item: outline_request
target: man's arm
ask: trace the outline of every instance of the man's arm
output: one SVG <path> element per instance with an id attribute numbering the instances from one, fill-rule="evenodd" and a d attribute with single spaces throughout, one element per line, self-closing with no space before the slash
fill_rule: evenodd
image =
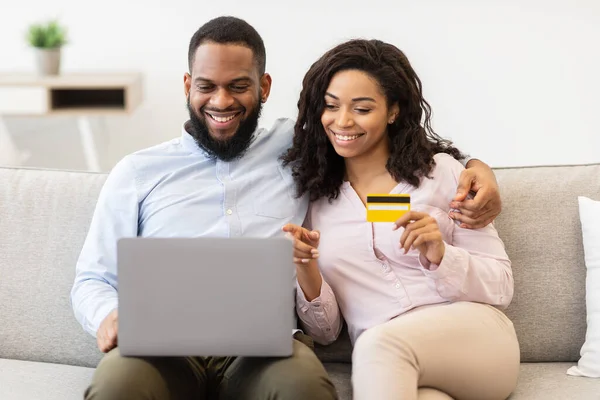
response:
<path id="1" fill-rule="evenodd" d="M 137 237 L 138 217 L 138 197 L 136 187 L 134 170 L 128 158 L 125 158 L 115 166 L 109 175 L 100 193 L 88 233 L 76 265 L 76 274 L 71 293 L 71 303 L 77 320 L 87 332 L 98 338 L 99 348 L 102 335 L 102 342 L 108 339 L 98 331 L 103 321 L 110 315 L 114 317 L 112 322 L 106 325 L 105 330 L 114 331 L 114 341 L 116 345 L 116 311 L 118 304 L 116 250 L 117 240 L 122 237 Z"/>
<path id="2" fill-rule="evenodd" d="M 486 164 L 479 160 L 469 157 L 463 161 L 466 169 L 461 173 L 457 189 L 456 196 L 450 204 L 451 208 L 458 210 L 458 212 L 453 212 L 449 215 L 455 220 L 461 222 L 461 227 L 465 228 L 474 229 L 482 228 L 492 222 L 501 212 L 502 206 L 499 188 L 495 175 L 491 168 Z M 475 193 L 474 199 L 467 198 L 470 191 Z"/>

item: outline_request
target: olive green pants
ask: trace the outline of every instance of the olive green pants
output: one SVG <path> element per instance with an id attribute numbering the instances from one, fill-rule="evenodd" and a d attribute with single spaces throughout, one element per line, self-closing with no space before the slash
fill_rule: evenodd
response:
<path id="1" fill-rule="evenodd" d="M 138 399 L 167 400 L 191 399 L 204 400 L 214 399 L 223 400 L 235 399 L 240 400 L 277 400 L 322 400 L 338 399 L 334 386 L 320 361 L 312 350 L 305 344 L 309 339 L 304 335 L 298 336 L 302 341 L 294 340 L 293 355 L 288 358 L 206 357 L 150 357 L 144 358 L 122 357 L 117 348 L 109 352 L 101 361 L 96 370 L 91 384 L 85 392 L 85 399 L 94 400 L 117 400 L 121 399 L 134 400 Z"/>

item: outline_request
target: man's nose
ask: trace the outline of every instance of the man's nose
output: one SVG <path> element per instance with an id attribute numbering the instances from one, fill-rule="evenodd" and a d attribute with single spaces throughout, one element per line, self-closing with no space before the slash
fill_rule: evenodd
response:
<path id="1" fill-rule="evenodd" d="M 228 108 L 233 105 L 234 99 L 226 89 L 220 88 L 212 95 L 209 104 L 212 107 L 219 110 L 224 110 Z"/>

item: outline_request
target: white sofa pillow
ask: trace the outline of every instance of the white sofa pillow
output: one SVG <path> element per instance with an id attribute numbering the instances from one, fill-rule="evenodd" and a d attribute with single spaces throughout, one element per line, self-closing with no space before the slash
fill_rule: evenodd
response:
<path id="1" fill-rule="evenodd" d="M 600 201 L 595 201 L 586 197 L 578 196 L 579 212 L 581 222 L 586 270 L 586 295 L 587 317 L 587 329 L 585 342 L 580 350 L 581 357 L 577 365 L 570 368 L 566 373 L 570 375 L 596 378 L 600 377 Z"/>

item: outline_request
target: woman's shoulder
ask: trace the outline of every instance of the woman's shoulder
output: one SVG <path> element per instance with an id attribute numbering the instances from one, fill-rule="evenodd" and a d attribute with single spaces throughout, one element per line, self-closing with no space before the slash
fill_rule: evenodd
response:
<path id="1" fill-rule="evenodd" d="M 440 205 L 444 205 L 444 210 L 454 196 L 456 192 L 461 172 L 464 170 L 464 166 L 457 160 L 450 155 L 443 153 L 438 153 L 433 156 L 435 164 L 427 176 L 422 178 L 419 188 L 416 191 L 423 194 L 423 197 L 435 202 L 441 201 Z"/>
<path id="2" fill-rule="evenodd" d="M 463 164 L 459 161 L 449 154 L 445 153 L 436 153 L 433 157 L 435 164 L 434 170 L 440 170 L 437 172 L 446 172 L 451 171 L 460 173 L 464 168 Z"/>
<path id="3" fill-rule="evenodd" d="M 453 186 L 457 186 L 460 175 L 465 168 L 462 163 L 449 154 L 443 153 L 436 153 L 433 158 L 435 164 L 429 174 L 430 177 L 435 181 L 440 181 Z"/>

